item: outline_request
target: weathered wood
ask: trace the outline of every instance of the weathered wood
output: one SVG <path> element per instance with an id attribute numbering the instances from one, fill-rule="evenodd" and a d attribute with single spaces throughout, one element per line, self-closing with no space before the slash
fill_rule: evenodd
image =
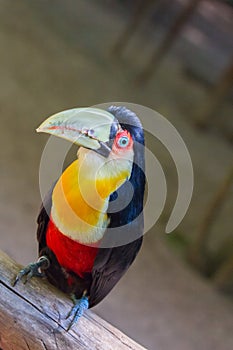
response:
<path id="1" fill-rule="evenodd" d="M 12 283 L 21 266 L 17 264 L 4 253 L 0 251 L 0 349 L 3 350 L 29 349 L 33 350 L 58 349 L 78 349 L 125 350 L 143 350 L 144 348 L 136 343 L 121 332 L 106 322 L 89 310 L 86 313 L 68 333 L 67 328 L 69 321 L 65 319 L 72 305 L 68 297 L 52 286 L 45 279 L 34 278 L 25 285 L 20 281 L 15 287 L 12 287 Z"/>

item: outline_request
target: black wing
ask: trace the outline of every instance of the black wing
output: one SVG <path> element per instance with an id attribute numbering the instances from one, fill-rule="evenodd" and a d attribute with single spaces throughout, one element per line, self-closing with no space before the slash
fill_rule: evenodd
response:
<path id="1" fill-rule="evenodd" d="M 94 268 L 92 274 L 92 282 L 90 290 L 90 296 L 89 301 L 90 307 L 92 307 L 99 303 L 112 289 L 124 274 L 132 263 L 137 255 L 142 243 L 142 237 L 135 241 L 126 245 L 112 248 L 101 248 L 96 258 Z"/>
<path id="2" fill-rule="evenodd" d="M 37 238 L 39 245 L 39 254 L 42 249 L 46 247 L 46 231 L 49 220 L 52 204 L 52 194 L 55 184 L 54 182 L 54 184 L 50 190 L 45 197 L 41 206 L 39 214 L 37 220 L 38 227 L 37 228 Z"/>

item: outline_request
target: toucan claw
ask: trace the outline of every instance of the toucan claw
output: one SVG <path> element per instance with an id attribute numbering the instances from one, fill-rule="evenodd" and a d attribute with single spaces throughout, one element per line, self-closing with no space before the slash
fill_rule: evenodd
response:
<path id="1" fill-rule="evenodd" d="M 21 270 L 20 270 L 13 283 L 13 288 L 17 283 L 18 281 L 22 280 L 25 285 L 32 277 L 44 277 L 45 275 L 42 271 L 41 273 L 41 269 L 45 269 L 49 267 L 50 263 L 47 257 L 45 256 L 41 256 L 38 260 L 37 262 L 28 264 L 26 267 Z"/>
<path id="2" fill-rule="evenodd" d="M 89 308 L 89 304 L 88 297 L 84 296 L 82 298 L 77 300 L 77 299 L 74 298 L 74 305 L 71 309 L 66 318 L 67 319 L 71 317 L 72 317 L 72 319 L 67 329 L 67 333 L 75 323 L 81 318 L 85 311 L 86 310 Z"/>

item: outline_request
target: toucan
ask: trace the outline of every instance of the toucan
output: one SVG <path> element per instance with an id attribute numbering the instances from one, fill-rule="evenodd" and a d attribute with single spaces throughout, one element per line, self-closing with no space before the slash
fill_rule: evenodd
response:
<path id="1" fill-rule="evenodd" d="M 31 277 L 45 275 L 51 283 L 72 297 L 74 305 L 68 315 L 71 319 L 68 329 L 82 316 L 85 310 L 96 305 L 109 293 L 133 262 L 142 244 L 143 236 L 143 206 L 145 182 L 144 132 L 138 116 L 132 111 L 123 106 L 116 106 L 112 105 L 105 110 L 97 108 L 75 108 L 57 113 L 46 119 L 36 130 L 63 138 L 79 146 L 76 159 L 67 167 L 53 186 L 43 201 L 38 218 L 37 238 L 39 247 L 39 258 L 37 262 L 30 264 L 20 271 L 16 278 L 15 283 L 22 279 L 28 281 Z"/>

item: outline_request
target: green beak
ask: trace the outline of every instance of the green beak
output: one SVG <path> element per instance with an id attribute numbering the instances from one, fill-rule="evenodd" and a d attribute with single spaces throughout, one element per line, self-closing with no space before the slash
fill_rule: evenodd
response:
<path id="1" fill-rule="evenodd" d="M 53 115 L 45 120 L 36 130 L 38 132 L 48 133 L 55 136 L 63 138 L 80 146 L 90 149 L 95 150 L 106 157 L 111 150 L 107 144 L 109 141 L 112 124 L 117 121 L 116 120 L 113 115 L 107 111 L 95 108 L 73 108 L 75 109 L 66 110 Z"/>

